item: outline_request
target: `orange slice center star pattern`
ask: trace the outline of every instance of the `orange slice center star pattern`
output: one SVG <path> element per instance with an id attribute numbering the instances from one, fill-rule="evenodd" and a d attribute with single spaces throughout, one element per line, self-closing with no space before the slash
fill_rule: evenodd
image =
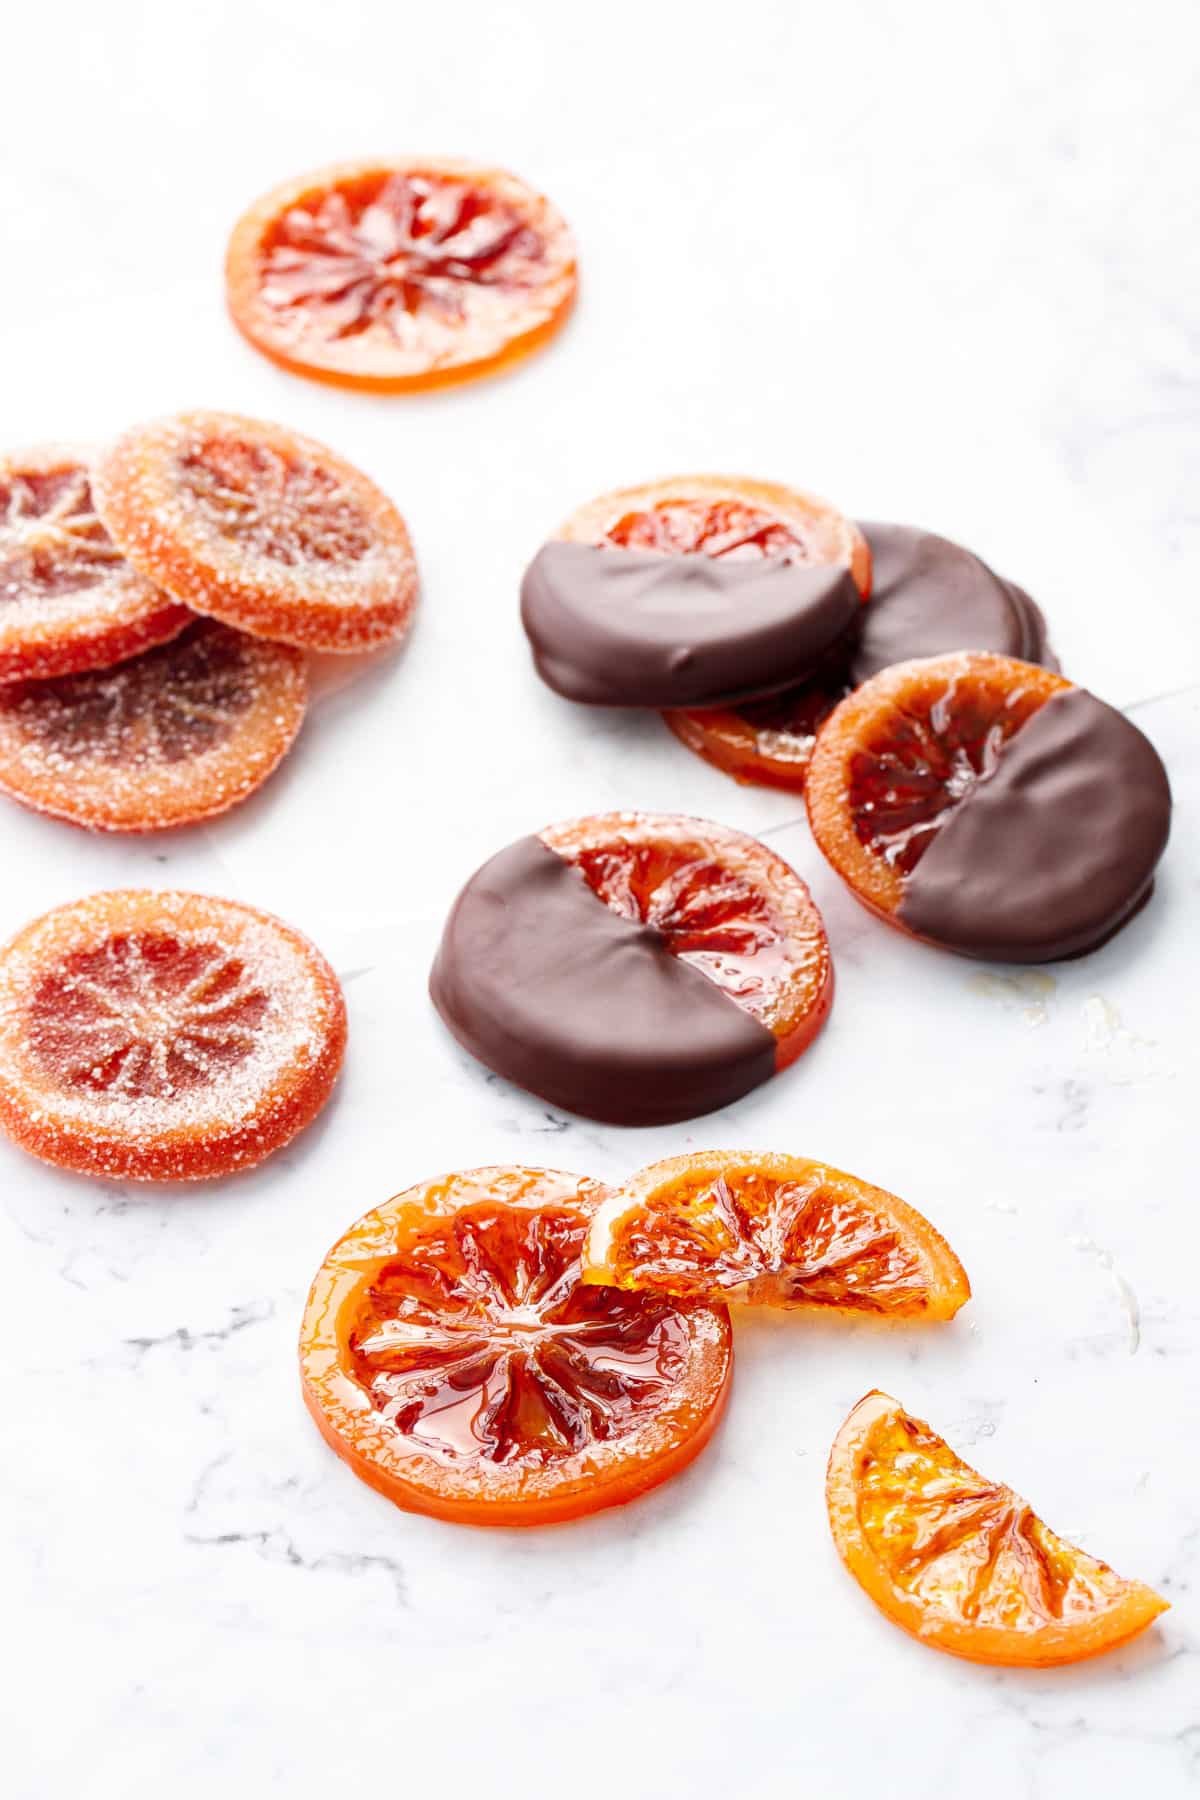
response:
<path id="1" fill-rule="evenodd" d="M 89 479 L 83 467 L 42 474 L 30 472 L 0 478 L 0 601 L 34 598 L 50 599 L 98 586 L 123 560 L 93 508 Z"/>
<path id="2" fill-rule="evenodd" d="M 549 1208 L 527 1214 L 482 1202 L 429 1225 L 402 1254 L 382 1263 L 362 1292 L 349 1340 L 352 1372 L 381 1415 L 423 1451 L 517 1466 L 544 1467 L 576 1455 L 590 1443 L 618 1437 L 663 1405 L 687 1365 L 690 1339 L 685 1320 L 674 1307 L 580 1285 L 580 1260 L 586 1224 L 577 1213 Z"/>
<path id="3" fill-rule="evenodd" d="M 58 1085 L 117 1100 L 151 1098 L 163 1101 L 212 1084 L 254 1054 L 270 1000 L 239 958 L 210 943 L 183 942 L 167 934 L 118 934 L 97 948 L 72 954 L 42 979 L 29 1000 L 29 1047 Z"/>
<path id="4" fill-rule="evenodd" d="M 361 560 L 372 545 L 367 520 L 333 474 L 302 457 L 288 458 L 269 446 L 226 439 L 199 443 L 186 449 L 178 470 L 183 491 L 209 527 L 250 554 L 289 566 Z"/>
<path id="5" fill-rule="evenodd" d="M 468 182 L 398 172 L 385 178 L 338 188 L 307 207 L 294 207 L 281 217 L 265 250 L 261 299 L 279 313 L 303 312 L 330 338 L 350 338 L 380 327 L 400 342 L 407 340 L 414 315 L 432 311 L 456 320 L 465 316 L 471 288 L 519 289 L 537 284 L 544 248 L 540 235 L 514 210 Z"/>

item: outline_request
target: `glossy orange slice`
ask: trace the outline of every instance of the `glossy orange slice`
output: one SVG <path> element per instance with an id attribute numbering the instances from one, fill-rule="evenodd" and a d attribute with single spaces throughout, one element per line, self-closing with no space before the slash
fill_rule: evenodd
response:
<path id="1" fill-rule="evenodd" d="M 787 863 L 755 838 L 711 822 L 675 815 L 616 813 L 575 819 L 546 828 L 539 835 L 547 846 L 576 866 L 597 896 L 618 913 L 657 928 L 671 954 L 690 964 L 770 1030 L 777 1040 L 776 1070 L 787 1068 L 807 1049 L 827 1019 L 833 996 L 833 965 L 824 923 L 805 883 Z"/>
<path id="2" fill-rule="evenodd" d="M 993 653 L 963 652 L 896 665 L 873 677 L 839 705 L 820 733 L 808 776 L 806 799 L 813 835 L 827 859 L 865 905 L 894 924 L 908 877 L 937 833 L 979 781 L 993 767 L 1003 746 L 1051 696 L 1072 684 L 1045 668 Z"/>
<path id="3" fill-rule="evenodd" d="M 122 557 L 97 514 L 92 498 L 89 451 L 57 446 L 0 456 L 0 682 L 46 678 L 110 665 L 173 638 L 191 620 L 189 611 L 138 572 Z"/>
<path id="4" fill-rule="evenodd" d="M 328 1099 L 342 1063 L 346 1033 L 345 1005 L 336 975 L 311 943 L 275 918 L 234 902 L 173 891 L 124 890 L 94 894 L 36 919 L 0 950 L 0 1126 L 26 1151 L 57 1166 L 112 1179 L 181 1180 L 223 1175 L 262 1161 L 312 1122 Z"/>
<path id="5" fill-rule="evenodd" d="M 405 633 L 417 599 L 417 570 L 405 523 L 392 503 L 367 477 L 325 447 L 280 426 L 222 413 L 192 412 L 129 430 L 99 458 L 94 471 L 95 501 L 109 532 L 133 566 L 193 609 L 261 637 L 337 654 L 367 650 Z"/>
<path id="6" fill-rule="evenodd" d="M 256 790 L 280 762 L 299 731 L 307 705 L 307 671 L 301 651 L 253 638 L 212 621 L 198 620 L 170 643 L 106 670 L 0 687 L 0 791 L 37 810 L 92 830 L 146 832 L 197 822 L 226 811 Z"/>
<path id="7" fill-rule="evenodd" d="M 321 1433 L 360 1477 L 403 1508 L 476 1525 L 531 1525 L 563 1520 L 634 1499 L 685 1467 L 710 1439 L 727 1395 L 732 1353 L 728 1315 L 722 1307 L 680 1307 L 669 1300 L 583 1286 L 579 1262 L 591 1215 L 608 1190 L 584 1177 L 510 1165 L 460 1172 L 413 1187 L 362 1218 L 332 1249 L 314 1280 L 301 1331 L 300 1355 L 304 1396 Z"/>
<path id="8" fill-rule="evenodd" d="M 895 1196 L 843 1172 L 806 1158 L 772 1154 L 710 1151 L 669 1158 L 642 1170 L 598 1209 L 585 1253 L 584 1280 L 636 1291 L 666 1293 L 687 1300 L 715 1300 L 937 1321 L 952 1318 L 971 1295 L 966 1273 L 946 1241 L 922 1215 Z"/>
<path id="9" fill-rule="evenodd" d="M 566 223 L 550 202 L 510 173 L 461 161 L 427 158 L 343 164 L 286 182 L 257 201 L 235 226 L 226 257 L 227 300 L 234 323 L 255 347 L 291 371 L 326 381 L 382 391 L 420 388 L 491 371 L 541 345 L 565 319 L 576 290 L 575 249 Z"/>
<path id="10" fill-rule="evenodd" d="M 893 1398 L 873 1390 L 854 1407 L 835 1440 L 828 1467 L 827 1502 L 833 1539 L 848 1569 L 876 1604 L 898 1625 L 928 1645 L 974 1661 L 1015 1666 L 1044 1666 L 1075 1662 L 1121 1645 L 1151 1624 L 1169 1605 L 1147 1585 L 1126 1579 L 1054 1534 L 1011 1489 L 985 1479 L 961 1461 L 928 1425 L 909 1416 Z"/>

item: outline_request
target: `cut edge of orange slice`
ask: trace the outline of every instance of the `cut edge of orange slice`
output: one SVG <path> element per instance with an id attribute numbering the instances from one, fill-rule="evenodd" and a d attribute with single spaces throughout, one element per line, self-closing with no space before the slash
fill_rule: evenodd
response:
<path id="1" fill-rule="evenodd" d="M 648 1166 L 601 1204 L 593 1220 L 585 1251 L 583 1281 L 590 1283 L 656 1291 L 668 1285 L 639 1278 L 638 1268 L 620 1268 L 622 1242 L 655 1202 L 690 1184 L 737 1183 L 748 1178 L 797 1183 L 815 1183 L 834 1192 L 842 1205 L 858 1206 L 889 1226 L 920 1265 L 923 1280 L 920 1300 L 866 1306 L 824 1299 L 786 1298 L 746 1286 L 714 1285 L 710 1296 L 732 1304 L 781 1305 L 797 1310 L 930 1323 L 950 1321 L 972 1296 L 968 1275 L 948 1242 L 923 1214 L 897 1196 L 818 1160 L 779 1153 L 717 1150 L 673 1156 Z M 691 1288 L 689 1298 L 700 1297 Z"/>
<path id="2" fill-rule="evenodd" d="M 1151 1625 L 1171 1604 L 1146 1584 L 1118 1576 L 1110 1567 L 1053 1533 L 1013 1492 L 989 1481 L 960 1460 L 926 1424 L 909 1416 L 897 1400 L 879 1390 L 871 1390 L 857 1403 L 841 1427 L 831 1449 L 826 1478 L 826 1498 L 831 1533 L 844 1565 L 888 1619 L 924 1644 L 967 1660 L 996 1666 L 1049 1667 L 1073 1663 L 1119 1648 Z M 1041 1627 L 980 1623 L 899 1586 L 864 1528 L 860 1504 L 863 1471 L 878 1466 L 882 1435 L 889 1427 L 923 1435 L 946 1454 L 948 1468 L 1007 1502 L 1063 1563 L 1083 1572 L 1107 1591 L 1104 1603 L 1070 1617 L 1050 1618 Z"/>

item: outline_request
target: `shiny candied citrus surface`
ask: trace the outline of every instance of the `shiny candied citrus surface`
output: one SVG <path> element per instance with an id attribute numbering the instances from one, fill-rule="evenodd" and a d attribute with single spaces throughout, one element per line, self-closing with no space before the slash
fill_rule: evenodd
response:
<path id="1" fill-rule="evenodd" d="M 1141 1584 L 1130 1581 L 1053 1533 L 1010 1488 L 984 1478 L 962 1461 L 928 1425 L 908 1415 L 894 1400 L 877 1393 L 866 1396 L 845 1423 L 831 1455 L 828 1489 L 831 1523 L 840 1552 L 869 1593 L 897 1622 L 930 1644 L 982 1661 L 1037 1664 L 1072 1661 L 1122 1642 L 1164 1610 L 1165 1603 Z"/>
<path id="2" fill-rule="evenodd" d="M 43 977 L 28 1003 L 28 1045 L 55 1085 L 114 1096 L 169 1098 L 215 1083 L 254 1052 L 258 1031 L 270 1006 L 269 995 L 239 958 L 216 943 L 183 942 L 167 933 L 118 933 L 98 947 L 70 955 Z"/>
<path id="3" fill-rule="evenodd" d="M 198 435 L 180 457 L 178 468 L 180 487 L 211 528 L 249 554 L 290 566 L 359 560 L 372 547 L 370 524 L 334 472 L 298 451 L 290 457 L 271 444 Z"/>
<path id="4" fill-rule="evenodd" d="M 665 499 L 646 509 L 628 512 L 607 528 L 603 540 L 626 548 L 657 551 L 666 554 L 703 554 L 732 561 L 771 557 L 793 564 L 812 561 L 812 552 L 793 523 L 786 524 L 764 510 L 739 500 Z"/>
<path id="5" fill-rule="evenodd" d="M 920 1244 L 871 1200 L 875 1191 L 861 1183 L 857 1195 L 845 1178 L 830 1181 L 819 1167 L 799 1179 L 782 1180 L 746 1169 L 713 1178 L 702 1167 L 696 1174 L 679 1178 L 645 1201 L 623 1229 L 609 1265 L 613 1277 L 696 1300 L 735 1289 L 747 1299 L 886 1314 L 915 1314 L 927 1309 L 930 1291 L 929 1264 Z"/>
<path id="6" fill-rule="evenodd" d="M 475 289 L 517 290 L 538 285 L 546 247 L 540 235 L 518 212 L 483 185 L 432 173 L 379 172 L 348 181 L 282 213 L 262 243 L 261 303 L 282 315 L 301 313 L 324 338 L 346 339 L 380 331 L 403 345 L 414 335 L 414 320 L 429 312 L 455 322 L 467 318 Z"/>
<path id="7" fill-rule="evenodd" d="M 850 811 L 858 840 L 905 876 L 913 870 L 939 830 L 979 780 L 993 772 L 1004 745 L 1045 702 L 1045 687 L 1014 682 L 1004 686 L 954 673 L 932 690 L 926 686 L 883 714 L 863 736 L 848 765 Z"/>
<path id="8" fill-rule="evenodd" d="M 547 841 L 577 866 L 592 889 L 607 905 L 623 916 L 658 928 L 672 953 L 695 968 L 769 1027 L 774 1021 L 781 984 L 787 982 L 795 960 L 786 928 L 769 896 L 746 870 L 704 854 L 702 846 L 681 841 L 635 841 L 617 836 L 602 845 L 564 846 L 553 832 Z"/>
<path id="9" fill-rule="evenodd" d="M 33 596 L 48 599 L 85 590 L 104 582 L 123 560 L 93 508 L 88 470 L 78 466 L 44 471 L 12 469 L 0 474 L 0 602 Z"/>
<path id="10" fill-rule="evenodd" d="M 197 622 L 181 638 L 113 668 L 0 689 L 0 716 L 14 712 L 24 733 L 65 763 L 94 762 L 116 767 L 149 761 L 175 764 L 213 749 L 228 738 L 238 719 L 254 704 L 258 691 L 258 646 L 240 634 L 209 622 Z"/>
<path id="11" fill-rule="evenodd" d="M 364 1276 L 348 1325 L 349 1370 L 385 1421 L 421 1448 L 496 1464 L 546 1466 L 576 1455 L 590 1444 L 615 1439 L 668 1398 L 688 1365 L 691 1340 L 683 1315 L 671 1305 L 580 1285 L 580 1259 L 587 1221 L 576 1208 L 513 1209 L 499 1199 L 465 1206 L 448 1217 L 432 1220 L 402 1251 Z"/>

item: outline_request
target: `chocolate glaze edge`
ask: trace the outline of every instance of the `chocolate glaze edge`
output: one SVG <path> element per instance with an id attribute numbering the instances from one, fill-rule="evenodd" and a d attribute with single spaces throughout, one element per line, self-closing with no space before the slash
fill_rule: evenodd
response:
<path id="1" fill-rule="evenodd" d="M 460 1044 L 494 1072 L 565 1110 L 608 1123 L 637 1125 L 673 1123 L 724 1107 L 775 1073 L 776 1042 L 772 1033 L 698 971 L 671 955 L 658 931 L 614 912 L 589 888 L 580 871 L 533 835 L 506 847 L 472 876 L 453 905 L 431 973 L 430 992 L 435 1008 Z"/>
<path id="2" fill-rule="evenodd" d="M 1166 770 L 1149 740 L 1123 715 L 1082 688 L 1069 688 L 1053 695 L 1007 743 L 991 776 L 979 782 L 942 827 L 906 882 L 897 917 L 906 928 L 930 942 L 980 960 L 1045 963 L 1084 954 L 1104 943 L 1145 905 L 1170 832 L 1171 796 Z"/>

